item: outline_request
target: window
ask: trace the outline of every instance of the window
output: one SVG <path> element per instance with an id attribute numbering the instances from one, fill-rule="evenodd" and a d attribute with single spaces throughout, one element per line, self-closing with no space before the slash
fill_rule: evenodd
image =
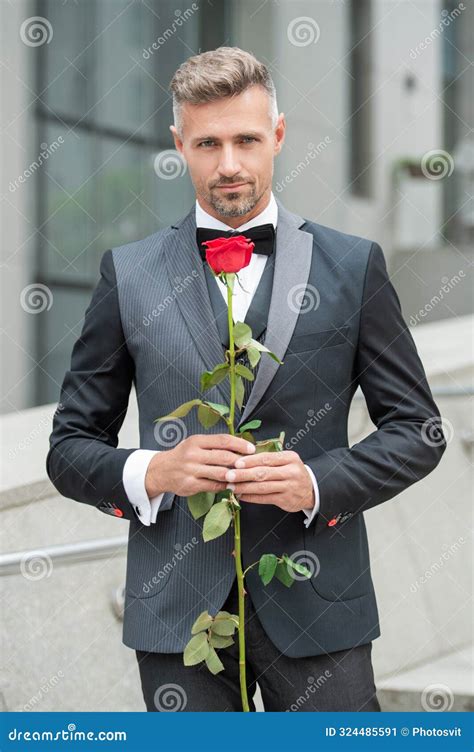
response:
<path id="1" fill-rule="evenodd" d="M 226 2 L 217 6 L 190 4 L 181 12 L 171 0 L 150 3 L 110 0 L 59 3 L 55 0 L 44 0 L 36 4 L 36 14 L 48 19 L 53 29 L 52 41 L 38 49 L 36 77 L 37 101 L 35 116 L 38 151 L 54 144 L 54 151 L 37 175 L 35 190 L 37 222 L 36 281 L 48 286 L 54 299 L 50 311 L 36 318 L 35 404 L 57 401 L 64 372 L 68 369 L 72 347 L 82 327 L 83 314 L 98 279 L 99 259 L 108 248 L 147 236 L 177 219 L 191 208 L 195 196 L 188 174 L 172 180 L 161 180 L 154 171 L 154 159 L 160 151 L 175 148 L 169 128 L 173 121 L 169 82 L 177 66 L 191 55 L 225 43 L 228 14 Z"/>
<path id="2" fill-rule="evenodd" d="M 442 109 L 444 140 L 444 148 L 451 156 L 455 162 L 454 171 L 442 179 L 443 201 L 443 234 L 450 242 L 471 245 L 473 241 L 474 219 L 472 196 L 474 174 L 472 128 L 473 109 L 472 104 L 472 75 L 468 61 L 472 57 L 473 37 L 468 8 L 461 9 L 457 0 L 449 0 L 439 6 L 440 15 L 446 22 L 442 35 Z"/>
<path id="3" fill-rule="evenodd" d="M 349 58 L 350 62 L 350 178 L 351 191 L 354 195 L 365 197 L 371 197 L 371 176 L 372 112 L 371 96 L 372 92 L 371 69 L 372 44 L 371 39 L 371 0 L 351 0 L 349 8 L 350 52 Z"/>

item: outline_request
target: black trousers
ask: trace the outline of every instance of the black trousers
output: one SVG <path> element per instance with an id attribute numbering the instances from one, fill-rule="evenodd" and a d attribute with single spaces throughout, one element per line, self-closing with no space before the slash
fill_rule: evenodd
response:
<path id="1" fill-rule="evenodd" d="M 332 711 L 381 711 L 377 697 L 371 660 L 372 642 L 345 650 L 309 657 L 291 658 L 281 653 L 274 645 L 264 631 L 251 601 L 250 594 L 245 597 L 246 609 L 246 674 L 250 711 L 256 711 L 253 699 L 257 683 L 260 687 L 265 711 L 313 712 Z M 182 653 L 156 653 L 136 650 L 145 705 L 148 712 L 242 711 L 239 677 L 237 630 L 233 645 L 217 651 L 226 669 L 215 675 L 211 674 L 204 662 L 192 667 L 184 666 Z M 237 578 L 222 609 L 237 614 L 238 610 Z"/>

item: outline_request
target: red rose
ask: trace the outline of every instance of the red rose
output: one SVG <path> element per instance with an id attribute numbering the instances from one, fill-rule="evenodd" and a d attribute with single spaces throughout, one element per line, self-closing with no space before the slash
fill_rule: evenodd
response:
<path id="1" fill-rule="evenodd" d="M 242 235 L 217 238 L 203 243 L 206 248 L 206 261 L 216 275 L 223 273 L 235 273 L 239 271 L 250 263 L 252 252 L 255 246 L 254 242 Z"/>

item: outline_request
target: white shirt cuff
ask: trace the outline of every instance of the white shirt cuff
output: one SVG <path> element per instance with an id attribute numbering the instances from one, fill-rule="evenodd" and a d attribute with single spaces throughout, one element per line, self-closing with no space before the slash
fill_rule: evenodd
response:
<path id="1" fill-rule="evenodd" d="M 304 522 L 305 527 L 309 527 L 312 521 L 319 510 L 320 503 L 319 494 L 319 490 L 317 482 L 314 474 L 312 470 L 309 466 L 305 464 L 305 466 L 309 473 L 312 481 L 314 490 L 315 498 L 315 502 L 314 506 L 312 510 L 302 509 L 307 518 Z"/>
<path id="2" fill-rule="evenodd" d="M 165 492 L 163 492 L 154 497 L 149 498 L 145 486 L 145 479 L 147 470 L 150 462 L 154 455 L 159 452 L 151 450 L 138 449 L 131 453 L 126 460 L 123 470 L 123 484 L 130 502 L 139 520 L 146 526 L 156 522 L 157 516 L 161 502 Z"/>

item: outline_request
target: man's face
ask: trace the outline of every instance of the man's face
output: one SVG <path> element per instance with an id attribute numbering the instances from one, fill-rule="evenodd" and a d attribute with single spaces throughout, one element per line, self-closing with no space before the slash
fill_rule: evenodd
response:
<path id="1" fill-rule="evenodd" d="M 170 127 L 174 137 L 176 149 L 182 154 L 187 164 L 197 197 L 202 208 L 223 221 L 233 218 L 245 218 L 248 214 L 257 215 L 267 204 L 270 196 L 273 173 L 273 160 L 282 148 L 285 130 L 284 114 L 279 116 L 276 128 L 272 129 L 268 95 L 263 87 L 254 85 L 238 95 L 198 105 L 186 103 L 182 105 L 182 141 L 173 126 Z M 226 222 L 238 226 L 241 222 Z"/>

